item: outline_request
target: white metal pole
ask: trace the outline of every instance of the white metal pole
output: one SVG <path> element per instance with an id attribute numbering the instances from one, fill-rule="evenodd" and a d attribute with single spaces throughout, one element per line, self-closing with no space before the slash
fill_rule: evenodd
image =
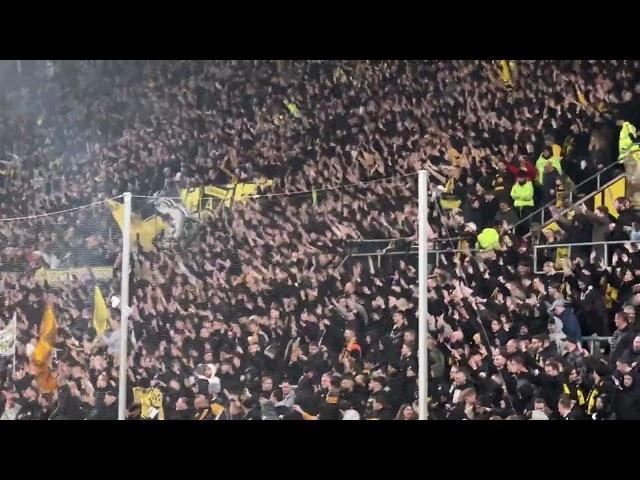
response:
<path id="1" fill-rule="evenodd" d="M 428 324 L 427 286 L 428 278 L 428 176 L 427 170 L 420 170 L 418 178 L 418 229 L 419 251 L 419 269 L 418 273 L 419 277 L 418 285 L 419 289 L 419 326 L 418 331 L 419 335 L 418 355 L 419 353 L 419 376 L 418 380 L 419 400 L 419 420 L 427 420 L 428 416 L 428 355 L 427 346 Z"/>
<path id="2" fill-rule="evenodd" d="M 120 302 L 121 315 L 120 336 L 119 392 L 118 399 L 118 420 L 126 420 L 127 383 L 128 361 L 128 356 L 127 349 L 128 343 L 129 285 L 130 255 L 131 233 L 130 235 L 131 215 L 131 193 L 124 193 L 124 213 L 122 235 L 123 235 L 122 264 Z"/>
<path id="3" fill-rule="evenodd" d="M 17 312 L 14 312 L 13 319 L 14 336 L 13 349 L 13 375 L 15 375 L 16 369 L 16 360 L 17 338 Z"/>

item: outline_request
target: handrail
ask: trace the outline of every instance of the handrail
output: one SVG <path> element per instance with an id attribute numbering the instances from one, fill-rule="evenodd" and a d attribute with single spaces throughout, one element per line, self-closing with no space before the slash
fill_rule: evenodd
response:
<path id="1" fill-rule="evenodd" d="M 538 261 L 537 260 L 537 253 L 539 249 L 566 248 L 584 246 L 604 245 L 604 253 L 603 257 L 604 264 L 608 267 L 609 256 L 608 255 L 610 245 L 617 245 L 629 243 L 635 243 L 640 244 L 640 242 L 631 242 L 631 240 L 622 240 L 620 241 L 607 241 L 585 242 L 569 243 L 555 244 L 533 245 L 533 269 L 535 274 L 545 273 L 541 270 L 537 270 Z"/>
<path id="2" fill-rule="evenodd" d="M 617 241 L 605 241 L 585 242 L 567 243 L 557 244 L 553 243 L 551 244 L 537 245 L 533 245 L 534 249 L 549 248 L 562 248 L 567 247 L 586 246 L 590 246 L 603 244 L 612 245 L 617 244 L 636 243 L 640 243 L 640 242 L 633 242 L 630 240 L 619 240 Z"/>
<path id="3" fill-rule="evenodd" d="M 355 244 L 362 243 L 379 243 L 397 241 L 418 241 L 416 236 L 411 237 L 386 238 L 376 239 L 348 239 L 346 243 L 351 243 Z M 468 240 L 474 238 L 471 236 L 458 236 L 460 237 L 446 238 L 429 239 L 429 242 L 433 243 L 440 242 L 456 241 L 463 240 Z"/>
<path id="4" fill-rule="evenodd" d="M 601 192 L 601 190 L 605 189 L 619 180 L 623 177 L 627 177 L 627 173 L 622 173 L 608 182 L 604 185 L 599 188 L 595 191 L 582 198 L 560 212 L 555 216 L 559 217 L 562 216 L 574 209 L 579 205 L 585 202 Z M 539 227 L 543 229 L 552 223 L 557 222 L 553 217 Z M 529 238 L 532 232 L 529 232 L 523 236 L 524 239 Z"/>
<path id="5" fill-rule="evenodd" d="M 399 251 L 385 252 L 381 251 L 371 252 L 364 252 L 352 253 L 348 255 L 351 257 L 367 257 L 384 256 L 407 255 L 416 255 L 419 253 L 418 250 L 409 250 L 407 251 Z M 432 253 L 430 250 L 428 253 Z"/>
<path id="6" fill-rule="evenodd" d="M 348 239 L 346 243 L 378 243 L 395 241 L 410 240 L 416 240 L 415 236 L 410 237 L 403 237 L 391 238 L 369 239 Z"/>
<path id="7" fill-rule="evenodd" d="M 597 343 L 599 347 L 600 343 L 610 343 L 612 336 L 602 336 L 594 334 L 590 336 L 583 336 L 582 341 L 587 343 L 589 352 L 592 357 L 596 358 L 600 358 L 600 351 L 597 351 L 595 347 Z"/>
<path id="8" fill-rule="evenodd" d="M 586 184 L 594 179 L 597 179 L 597 190 L 601 190 L 600 181 L 600 175 L 601 175 L 610 169 L 615 166 L 620 165 L 618 162 L 614 162 L 604 168 L 598 172 L 584 180 L 574 187 L 569 193 L 571 194 L 579 188 Z M 530 219 L 539 214 L 551 206 L 555 204 L 557 200 L 553 200 L 531 213 L 526 217 L 520 220 L 513 225 L 509 226 L 509 230 L 515 229 L 519 225 L 530 220 Z"/>

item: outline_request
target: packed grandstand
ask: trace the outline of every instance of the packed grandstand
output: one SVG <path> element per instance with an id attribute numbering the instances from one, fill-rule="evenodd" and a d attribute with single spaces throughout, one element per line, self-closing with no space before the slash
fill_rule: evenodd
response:
<path id="1" fill-rule="evenodd" d="M 0 112 L 0 416 L 2 420 L 117 419 L 120 339 L 128 338 L 127 419 L 173 420 L 417 420 L 418 340 L 417 171 L 429 171 L 428 333 L 428 407 L 430 420 L 537 419 L 640 420 L 640 326 L 635 318 L 640 299 L 640 217 L 636 212 L 636 163 L 640 158 L 635 126 L 640 126 L 640 61 L 254 61 L 77 61 L 5 63 Z M 133 193 L 129 331 L 120 332 L 123 192 Z"/>

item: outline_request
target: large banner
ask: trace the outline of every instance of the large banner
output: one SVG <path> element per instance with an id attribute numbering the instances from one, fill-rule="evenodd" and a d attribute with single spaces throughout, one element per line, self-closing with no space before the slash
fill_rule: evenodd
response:
<path id="1" fill-rule="evenodd" d="M 103 282 L 107 282 L 111 280 L 113 276 L 113 267 L 92 267 L 60 269 L 48 269 L 43 267 L 37 270 L 35 274 L 35 279 L 40 280 L 46 280 L 51 286 L 59 286 L 70 280 L 72 275 L 82 279 L 89 278 L 92 276 L 98 281 Z"/>
<path id="2" fill-rule="evenodd" d="M 274 182 L 270 179 L 262 178 L 253 182 L 239 182 L 218 186 L 211 185 L 198 188 L 184 189 L 180 190 L 180 196 L 183 204 L 191 213 L 196 213 L 202 210 L 213 210 L 221 204 L 230 207 L 235 202 L 245 203 L 250 197 L 258 194 L 260 188 L 268 188 L 272 187 Z"/>
<path id="3" fill-rule="evenodd" d="M 594 210 L 599 206 L 604 204 L 608 209 L 610 214 L 616 218 L 620 216 L 615 209 L 615 199 L 621 197 L 626 197 L 627 190 L 626 177 L 622 177 L 594 196 Z"/>

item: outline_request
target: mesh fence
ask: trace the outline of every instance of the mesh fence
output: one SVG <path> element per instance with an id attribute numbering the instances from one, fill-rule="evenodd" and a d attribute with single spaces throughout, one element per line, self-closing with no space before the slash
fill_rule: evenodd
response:
<path id="1" fill-rule="evenodd" d="M 114 199 L 54 213 L 14 219 L 0 219 L 0 302 L 3 306 L 0 316 L 0 329 L 5 331 L 15 322 L 15 347 L 0 355 L 0 375 L 9 379 L 16 391 L 44 406 L 61 405 L 58 388 L 68 384 L 69 390 L 89 409 L 102 399 L 94 386 L 99 383 L 97 377 L 103 374 L 104 387 L 116 388 L 117 374 L 114 368 L 114 354 L 117 348 L 113 336 L 117 326 L 104 321 L 105 330 L 99 336 L 92 320 L 95 304 L 96 286 L 107 305 L 107 316 L 118 319 L 119 312 L 111 308 L 111 298 L 119 294 L 120 261 L 119 256 L 122 249 L 122 234 L 110 206 L 121 199 Z M 43 330 L 46 324 L 45 311 L 47 303 L 51 305 L 57 328 L 50 337 Z M 57 379 L 57 384 L 47 383 L 46 379 Z M 29 414 L 25 407 L 21 416 Z"/>
<path id="2" fill-rule="evenodd" d="M 378 364 L 400 347 L 390 334 L 398 313 L 410 329 L 408 344 L 417 346 L 417 256 L 411 252 L 416 237 L 417 199 L 417 176 L 411 175 L 340 188 L 272 195 L 261 188 L 243 193 L 236 184 L 229 195 L 202 188 L 196 200 L 184 190 L 179 197 L 136 197 L 132 200 L 130 298 L 127 402 L 129 418 L 182 418 L 185 399 L 198 411 L 199 394 L 225 396 L 224 409 L 216 415 L 231 418 L 261 418 L 266 414 L 260 402 L 287 394 L 277 385 L 298 384 L 296 403 L 311 413 L 318 414 L 313 387 L 324 373 L 355 374 L 364 370 L 373 375 Z M 0 221 L 2 235 L 0 301 L 5 301 L 1 328 L 5 328 L 16 315 L 17 329 L 15 364 L 12 355 L 2 356 L 2 373 L 24 390 L 20 382 L 31 382 L 37 401 L 54 406 L 58 417 L 70 415 L 60 395 L 76 396 L 81 402 L 83 418 L 112 418 L 117 407 L 122 227 L 125 213 L 121 197 L 63 212 L 40 216 Z M 36 360 L 47 303 L 52 303 L 57 328 L 47 369 L 56 379 L 55 389 L 44 381 Z M 411 403 L 418 397 L 415 384 L 404 389 L 402 401 Z M 99 329 L 94 318 L 102 301 L 107 319 Z M 305 389 L 304 376 L 318 377 Z M 372 245 L 365 239 L 391 239 Z M 397 250 L 397 257 L 378 254 Z"/>

